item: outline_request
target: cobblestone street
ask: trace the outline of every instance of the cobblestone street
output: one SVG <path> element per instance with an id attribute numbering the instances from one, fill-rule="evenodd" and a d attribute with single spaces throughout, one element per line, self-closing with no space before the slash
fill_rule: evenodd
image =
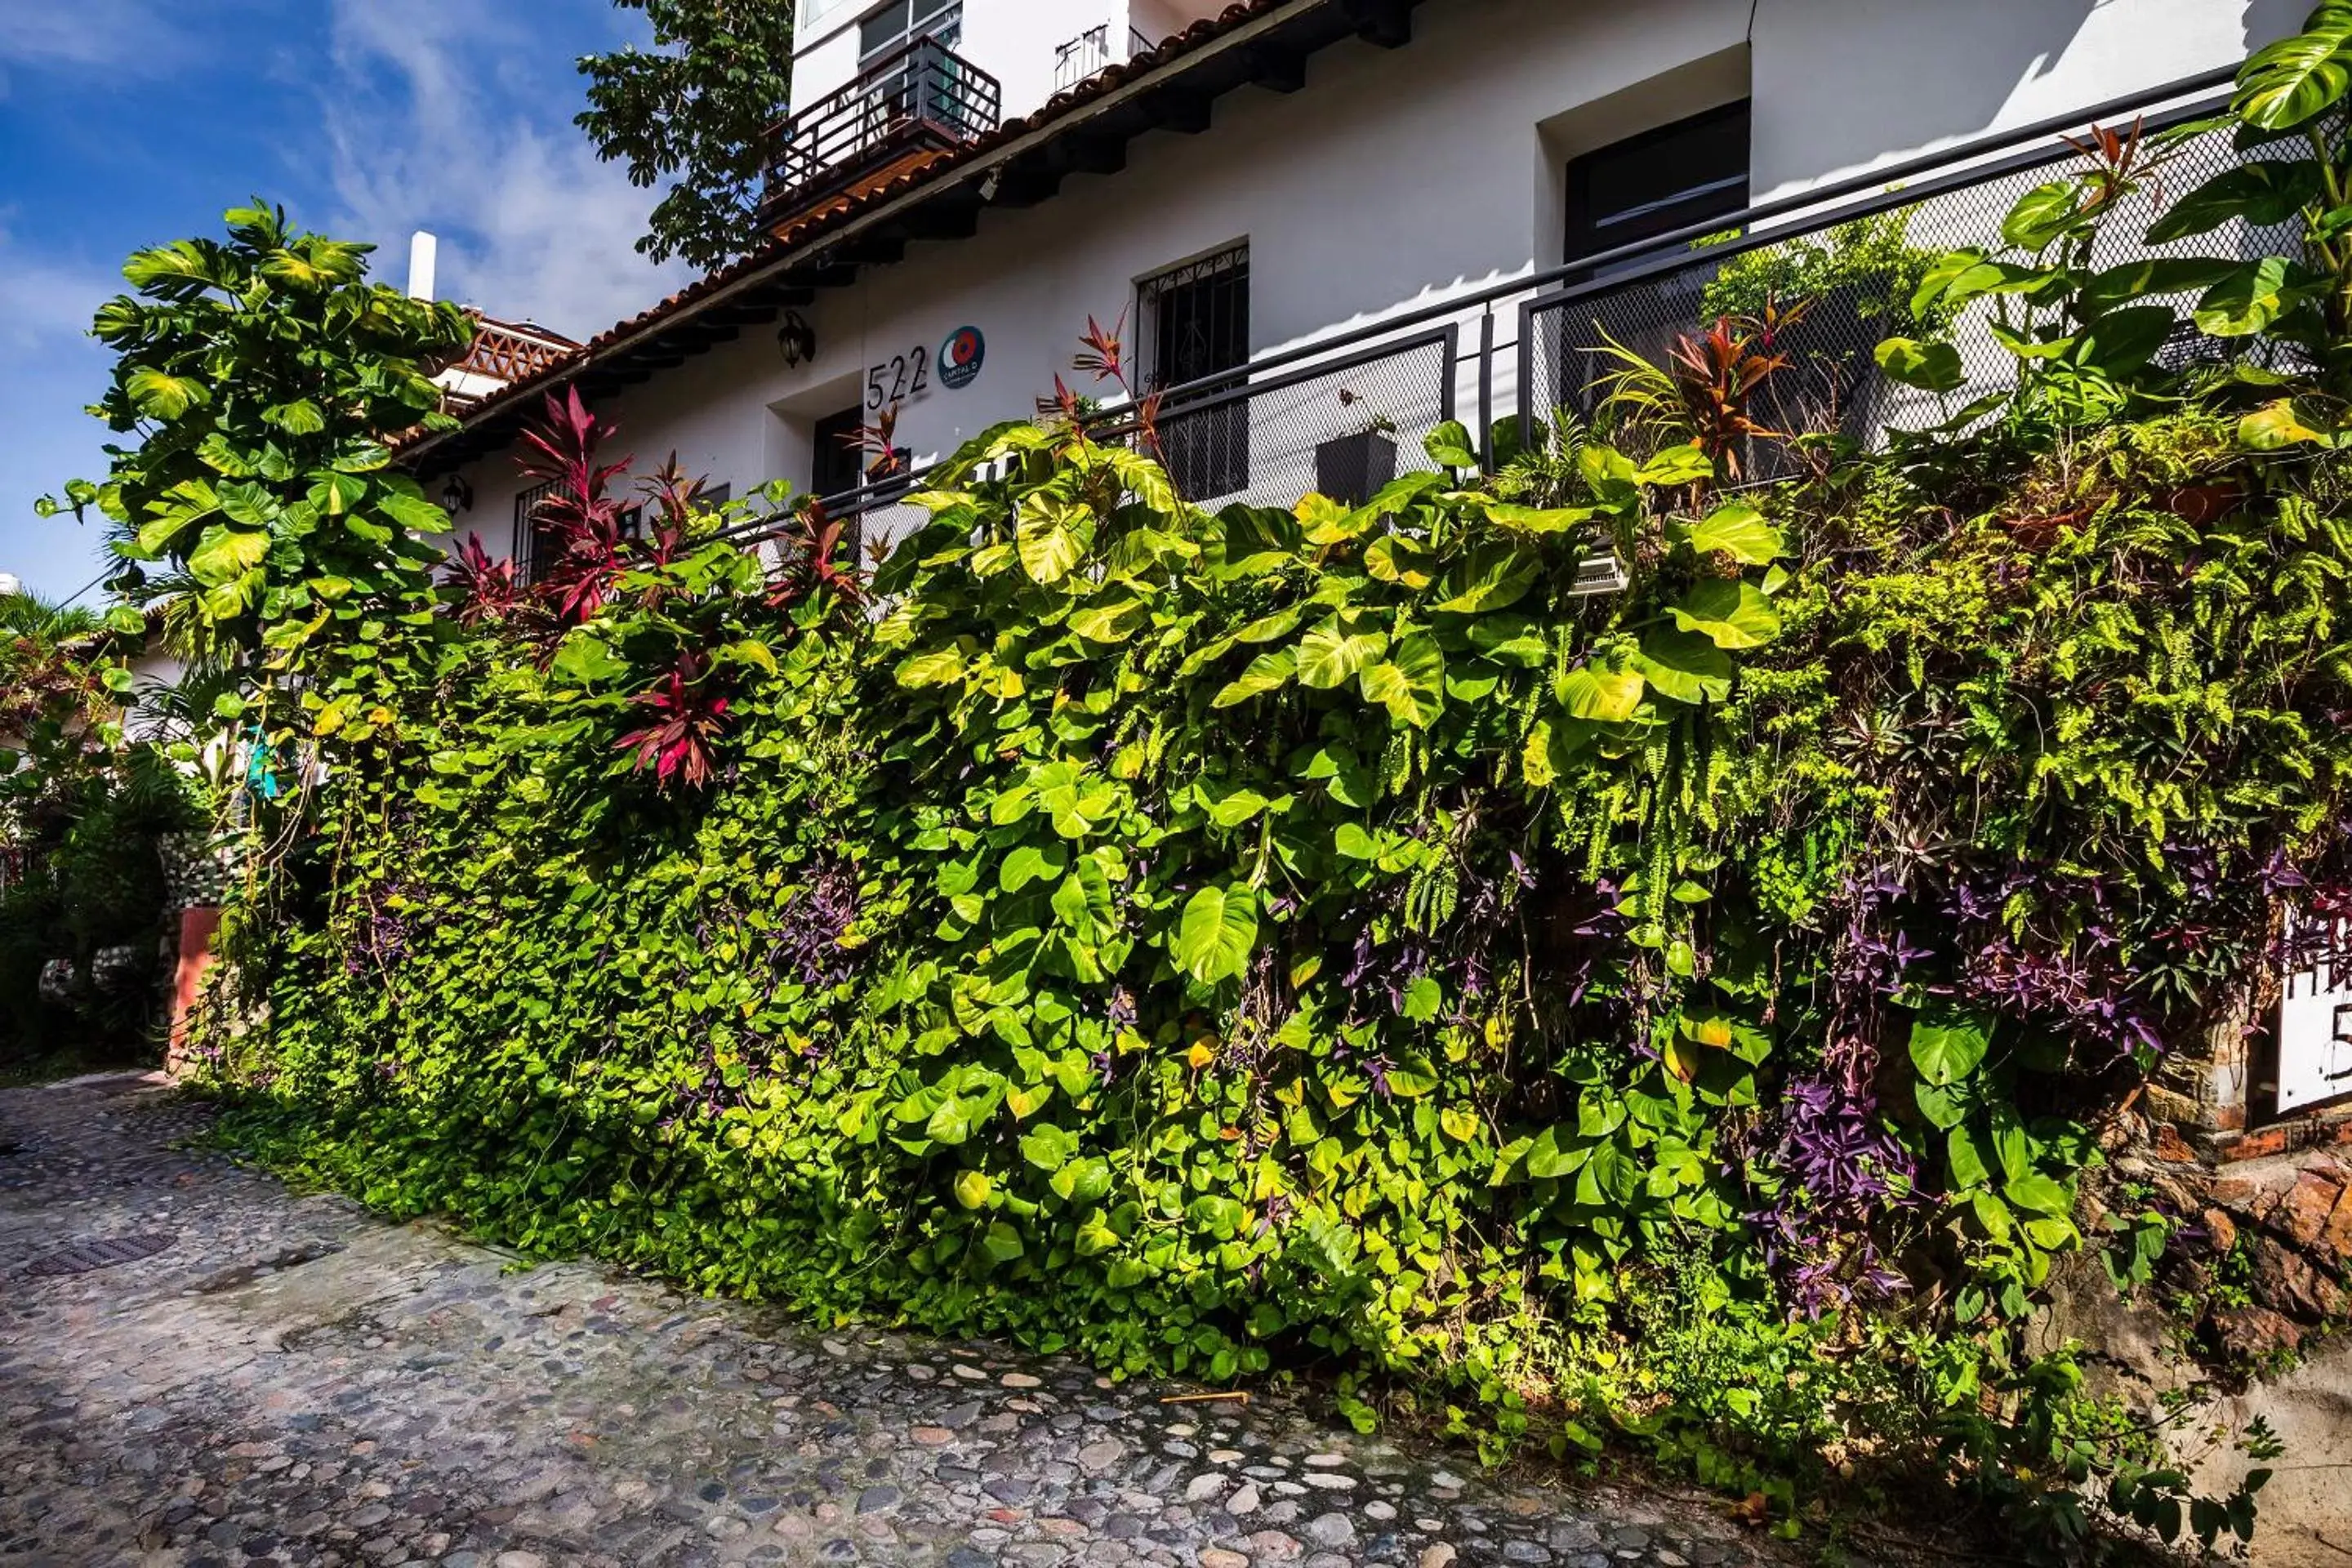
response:
<path id="1" fill-rule="evenodd" d="M 206 1111 L 146 1079 L 115 1077 L 0 1092 L 0 1562 L 56 1564 L 442 1563 L 459 1568 L 749 1562 L 1073 1568 L 1092 1564 L 1540 1565 L 1769 1563 L 1781 1555 L 1709 1503 L 1611 1489 L 1497 1489 L 1452 1454 L 1419 1455 L 1332 1427 L 1282 1399 L 1171 1405 L 1165 1387 L 1109 1384 L 1075 1365 L 863 1330 L 821 1333 L 753 1307 L 709 1302 L 588 1264 L 529 1267 L 425 1225 L 391 1226 L 339 1197 L 294 1195 L 273 1179 L 178 1145 L 202 1129 Z"/>

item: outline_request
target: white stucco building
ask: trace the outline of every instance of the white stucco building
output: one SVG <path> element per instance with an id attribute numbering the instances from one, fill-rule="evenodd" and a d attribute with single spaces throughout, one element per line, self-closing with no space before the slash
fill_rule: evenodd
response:
<path id="1" fill-rule="evenodd" d="M 992 424 L 1032 413 L 1089 320 L 1122 321 L 1139 371 L 1153 382 L 1246 388 L 1171 430 L 1171 467 L 1199 500 L 1240 494 L 1286 500 L 1318 483 L 1319 445 L 1384 424 L 1407 446 L 1443 414 L 1485 422 L 1561 400 L 1562 314 L 1522 311 L 1581 258 L 1833 187 L 1849 195 L 1937 153 L 1990 153 L 2025 127 L 2053 154 L 2057 125 L 2206 92 L 2251 49 L 2298 24 L 2303 0 L 802 0 L 793 118 L 778 132 L 761 243 L 747 257 L 466 410 L 466 429 L 418 444 L 407 456 L 436 494 L 454 473 L 473 500 L 456 528 L 528 555 L 511 441 L 545 391 L 574 384 L 648 467 L 665 455 L 738 492 L 775 477 L 825 495 L 857 486 L 854 433 L 891 409 L 895 444 L 918 467 Z"/>

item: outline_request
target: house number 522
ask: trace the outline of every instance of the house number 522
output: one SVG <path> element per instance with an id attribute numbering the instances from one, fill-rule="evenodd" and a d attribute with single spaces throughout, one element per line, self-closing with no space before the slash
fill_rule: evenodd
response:
<path id="1" fill-rule="evenodd" d="M 869 367 L 866 385 L 866 406 L 873 412 L 925 395 L 930 389 L 930 353 L 919 345 L 903 354 L 895 355 L 888 362 Z"/>

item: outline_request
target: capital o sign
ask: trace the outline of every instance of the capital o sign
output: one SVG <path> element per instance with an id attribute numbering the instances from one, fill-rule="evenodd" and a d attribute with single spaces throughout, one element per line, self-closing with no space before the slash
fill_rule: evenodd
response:
<path id="1" fill-rule="evenodd" d="M 977 327 L 964 326 L 952 332 L 942 345 L 938 361 L 940 382 L 950 390 L 961 390 L 970 385 L 979 375 L 985 361 L 986 348 L 984 336 Z"/>

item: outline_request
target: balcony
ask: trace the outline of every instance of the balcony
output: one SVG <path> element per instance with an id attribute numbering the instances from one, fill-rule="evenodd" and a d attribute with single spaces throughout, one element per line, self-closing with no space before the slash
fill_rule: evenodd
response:
<path id="1" fill-rule="evenodd" d="M 1116 64 L 1120 64 L 1150 50 L 1153 44 L 1139 29 L 1129 27 L 1123 53 L 1114 52 L 1111 24 L 1100 24 L 1057 47 L 1055 54 L 1055 92 L 1067 90 Z"/>
<path id="2" fill-rule="evenodd" d="M 919 153 L 950 150 L 979 141 L 997 129 L 1001 115 L 1000 83 L 928 36 L 912 41 L 874 63 L 850 83 L 773 128 L 759 217 L 763 227 L 772 227 L 797 210 Z"/>

